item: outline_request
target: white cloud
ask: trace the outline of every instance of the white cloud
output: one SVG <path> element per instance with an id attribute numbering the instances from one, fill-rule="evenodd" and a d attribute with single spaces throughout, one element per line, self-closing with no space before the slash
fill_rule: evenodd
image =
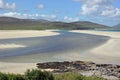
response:
<path id="1" fill-rule="evenodd" d="M 39 9 L 43 9 L 45 6 L 43 4 L 39 4 L 38 7 Z"/>
<path id="2" fill-rule="evenodd" d="M 52 20 L 56 20 L 57 18 L 57 16 L 52 14 L 52 15 L 40 14 L 39 17 L 41 19 Z"/>
<path id="3" fill-rule="evenodd" d="M 67 17 L 69 16 L 64 16 L 64 18 L 63 18 L 65 22 L 72 22 L 79 21 L 79 20 L 78 16 L 77 18 Z"/>
<path id="4" fill-rule="evenodd" d="M 10 3 L 12 4 L 8 3 L 5 3 L 4 0 L 0 0 L 0 9 L 13 10 L 17 9 L 16 8 L 16 4 L 14 3 Z"/>
<path id="5" fill-rule="evenodd" d="M 116 17 L 120 16 L 120 9 L 113 6 L 113 2 L 116 0 L 91 0 L 93 1 L 89 0 L 73 0 L 75 1 L 82 2 L 83 5 L 81 6 L 82 12 L 81 10 L 81 14 L 86 15 L 97 15 L 111 17 Z"/>
<path id="6" fill-rule="evenodd" d="M 99 6 L 100 5 L 94 5 L 90 7 L 89 5 L 84 4 L 82 7 L 82 12 L 80 13 L 87 15 L 85 14 L 90 14 L 95 13 L 99 10 L 97 10 Z"/>
<path id="7" fill-rule="evenodd" d="M 116 8 L 112 6 L 110 8 L 109 6 L 106 10 L 102 11 L 101 15 L 105 16 L 114 17 L 120 16 L 120 9 Z"/>
<path id="8" fill-rule="evenodd" d="M 29 19 L 41 19 L 52 20 L 56 20 L 57 18 L 57 16 L 52 14 L 51 15 L 41 14 L 36 14 L 38 13 L 34 14 L 30 14 L 22 13 L 13 12 L 10 12 L 1 14 L 0 15 L 1 16 L 14 17 L 19 18 L 26 19 L 24 18 Z"/>
<path id="9" fill-rule="evenodd" d="M 29 15 L 20 14 L 22 13 L 13 12 L 9 12 L 7 13 L 1 13 L 0 16 L 12 17 L 21 18 L 27 18 L 28 16 Z"/>
<path id="10" fill-rule="evenodd" d="M 3 0 L 0 0 L 0 7 L 1 9 L 4 5 Z"/>

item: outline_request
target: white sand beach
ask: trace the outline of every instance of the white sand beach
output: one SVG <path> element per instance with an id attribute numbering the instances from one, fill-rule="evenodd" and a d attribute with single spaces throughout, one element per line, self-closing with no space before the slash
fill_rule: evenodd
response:
<path id="1" fill-rule="evenodd" d="M 22 48 L 27 47 L 25 45 L 13 44 L 0 44 L 0 49 L 3 49 L 1 50 L 6 49 L 18 48 Z"/>
<path id="2" fill-rule="evenodd" d="M 81 33 L 90 34 L 97 35 L 108 36 L 112 38 L 120 38 L 120 32 L 116 32 L 108 31 L 101 31 L 89 30 L 72 30 L 71 32 Z"/>
<path id="3" fill-rule="evenodd" d="M 21 38 L 32 37 L 36 37 L 51 36 L 58 35 L 60 34 L 56 32 L 52 32 L 52 30 L 45 30 L 41 31 L 31 30 L 0 30 L 0 39 L 4 39 L 17 38 Z M 36 63 L 12 63 L 4 62 L 0 62 L 0 72 L 9 73 L 15 73 L 22 74 L 28 69 L 33 69 L 37 68 L 36 65 Z M 25 45 L 13 44 L 0 44 L 0 49 L 4 49 L 15 48 L 27 47 Z"/>
<path id="4" fill-rule="evenodd" d="M 43 30 L 39 31 L 35 30 L 0 30 L 0 39 L 4 39 L 13 38 L 21 38 L 32 37 L 36 37 L 49 36 L 59 35 L 59 33 L 55 32 L 51 32 L 55 30 Z"/>
<path id="5" fill-rule="evenodd" d="M 45 30 L 41 31 L 33 30 L 0 30 L 0 39 L 7 39 L 20 38 L 34 37 L 38 37 L 49 36 L 59 35 L 59 33 L 53 32 L 51 31 L 53 30 Z M 28 47 L 25 45 L 19 44 L 15 44 L 13 43 L 11 44 L 0 44 L 0 49 L 6 49 L 17 48 Z"/>
<path id="6" fill-rule="evenodd" d="M 28 69 L 36 69 L 36 63 L 10 63 L 4 62 L 0 62 L 0 72 L 7 73 L 11 73 L 20 74 L 24 74 L 24 72 Z"/>
<path id="7" fill-rule="evenodd" d="M 97 35 L 108 36 L 112 38 L 110 39 L 104 44 L 92 49 L 92 50 L 88 51 L 90 52 L 84 55 L 84 54 L 79 55 L 81 54 L 74 54 L 71 52 L 73 54 L 68 54 L 70 55 L 66 56 L 66 54 L 61 57 L 63 57 L 64 56 L 71 58 L 73 59 L 71 60 L 75 60 L 72 58 L 83 60 L 87 60 L 88 62 L 88 60 L 98 63 L 119 63 L 120 59 L 120 53 L 119 55 L 120 50 L 120 46 L 119 48 L 120 42 L 120 32 L 111 32 L 101 31 L 97 31 L 81 30 L 74 30 L 70 32 L 81 33 Z M 50 31 L 52 30 L 40 31 L 24 31 L 26 30 L 22 31 L 18 30 L 19 31 L 0 31 L 0 39 L 4 39 L 17 38 L 34 37 L 47 36 L 59 35 L 59 33 L 55 32 Z M 36 68 L 36 63 L 14 63 L 8 62 L 10 63 L 4 62 L 0 62 L 0 72 L 11 73 L 18 73 L 22 74 L 28 69 Z M 21 47 L 27 47 L 24 45 L 19 44 L 21 45 L 18 46 L 14 45 L 14 49 L 16 46 L 16 48 Z M 14 44 L 9 44 L 6 46 L 10 45 L 9 46 Z M 8 48 L 10 47 L 5 47 Z M 62 56 L 58 56 L 60 57 Z M 81 58 L 82 57 L 84 58 Z"/>
<path id="8" fill-rule="evenodd" d="M 110 38 L 106 43 L 93 49 L 89 51 L 89 54 L 87 54 L 90 60 L 91 60 L 98 63 L 111 63 L 120 64 L 119 62 L 120 60 L 120 46 L 119 48 L 120 42 L 120 32 L 116 32 L 106 31 L 99 31 L 85 30 L 73 30 L 72 32 L 80 33 L 91 34 L 96 35 L 109 36 Z"/>

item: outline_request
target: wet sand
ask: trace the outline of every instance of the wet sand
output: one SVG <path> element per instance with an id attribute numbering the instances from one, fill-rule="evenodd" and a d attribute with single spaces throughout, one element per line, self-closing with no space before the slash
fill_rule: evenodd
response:
<path id="1" fill-rule="evenodd" d="M 4 62 L 17 62 L 22 63 L 20 62 L 32 63 L 30 62 L 35 63 L 40 62 L 57 61 L 74 60 L 80 60 L 85 57 L 83 56 L 82 58 L 82 55 L 86 53 L 88 51 L 105 43 L 109 38 L 109 37 L 100 36 L 85 34 L 78 33 L 74 33 L 67 31 L 55 31 L 61 34 L 59 35 L 53 36 L 35 37 L 24 38 L 2 39 L 1 38 L 0 43 L 4 44 L 8 44 L 12 43 L 27 46 L 25 47 L 16 48 L 10 49 L 5 49 L 7 50 L 1 49 L 0 52 L 0 60 Z"/>
<path id="2" fill-rule="evenodd" d="M 39 36 L 40 34 L 36 36 L 29 36 L 30 34 L 25 35 L 27 36 L 20 37 L 16 36 L 14 37 L 13 35 L 11 36 L 1 38 L 1 40 L 1 43 L 9 43 L 14 42 L 12 43 L 26 46 L 25 48 L 15 48 L 15 51 L 13 48 L 12 50 L 7 48 L 5 48 L 9 50 L 3 51 L 5 50 L 0 50 L 1 52 L 0 61 L 3 61 L 1 62 L 0 63 L 0 71 L 5 72 L 20 73 L 24 73 L 26 69 L 36 68 L 36 65 L 34 65 L 38 62 L 59 61 L 68 61 L 78 60 L 91 61 L 99 63 L 119 63 L 119 56 L 113 56 L 111 51 L 111 57 L 106 54 L 102 48 L 102 51 L 99 47 L 110 44 L 108 47 L 111 49 L 110 46 L 117 47 L 119 43 L 119 37 L 119 33 L 114 33 L 94 31 L 71 31 L 75 33 L 63 32 L 64 33 L 60 35 L 60 32 L 58 31 L 53 32 L 49 31 L 43 31 L 42 33 L 43 33 L 47 34 L 46 36 Z M 118 46 L 117 50 L 119 51 L 113 50 L 114 54 L 115 53 L 114 51 L 119 55 L 118 51 L 120 52 L 120 50 Z M 118 39 L 117 41 L 111 41 L 112 38 Z M 48 32 L 53 34 L 51 37 L 49 34 L 48 36 Z M 106 56 L 104 56 L 100 53 L 102 52 L 102 53 L 104 52 Z M 8 55 L 8 51 L 9 52 L 12 54 Z M 85 34 L 79 34 L 81 33 L 87 33 Z M 13 53 L 14 52 L 18 51 L 17 52 L 19 53 Z M 93 35 L 88 35 L 90 34 L 95 34 Z M 20 53 L 18 52 L 23 51 Z M 31 32 L 34 33 L 34 32 L 35 31 Z M 111 37 L 111 39 L 108 38 Z M 107 47 L 108 51 L 109 49 Z M 110 59 L 110 60 L 107 59 L 111 58 Z M 100 50 L 95 50 L 98 49 Z M 105 49 L 107 48 L 103 48 Z M 19 70 L 20 68 L 20 72 Z M 14 34 L 14 31 L 13 32 Z M 116 42 L 118 43 L 115 43 Z M 33 44 L 30 44 L 31 43 Z M 5 53 L 2 53 L 3 52 Z"/>
<path id="3" fill-rule="evenodd" d="M 21 38 L 35 37 L 50 36 L 58 35 L 60 34 L 56 32 L 52 32 L 52 30 L 37 31 L 33 30 L 0 30 L 0 39 L 6 39 Z M 0 72 L 9 73 L 23 74 L 27 69 L 35 69 L 36 67 L 36 63 L 22 63 L 8 62 L 0 62 Z M 13 44 L 10 43 L 6 44 L 5 42 L 4 44 L 0 44 L 0 49 L 3 50 L 10 49 L 14 49 L 26 47 L 28 46 L 17 44 L 11 43 Z"/>
<path id="4" fill-rule="evenodd" d="M 106 31 L 97 31 L 83 30 L 75 30 L 71 32 L 81 33 L 90 34 L 96 35 L 109 36 L 110 38 L 106 43 L 102 45 L 90 50 L 90 51 L 83 55 L 90 58 L 89 59 L 87 59 L 95 62 L 98 63 L 105 63 L 109 64 L 107 63 L 114 64 L 120 64 L 120 46 L 119 48 L 120 42 L 120 32 L 116 32 Z"/>

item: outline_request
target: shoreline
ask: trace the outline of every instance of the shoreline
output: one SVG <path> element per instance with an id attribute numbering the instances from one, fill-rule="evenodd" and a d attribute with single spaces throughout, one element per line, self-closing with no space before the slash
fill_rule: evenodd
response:
<path id="1" fill-rule="evenodd" d="M 116 32 L 108 31 L 101 31 L 89 30 L 72 30 L 69 32 L 82 33 L 95 35 L 107 36 L 113 38 L 120 38 L 119 33 L 120 35 L 120 32 Z"/>
<path id="2" fill-rule="evenodd" d="M 57 72 L 57 74 L 69 72 L 76 72 L 85 76 L 97 76 L 105 78 L 109 80 L 109 79 L 118 80 L 120 77 L 120 72 L 119 74 L 120 66 L 120 65 L 106 64 L 97 64 L 93 62 L 87 61 L 66 61 L 62 62 L 52 62 L 38 63 L 36 64 L 39 69 L 44 69 L 42 70 L 50 69 L 54 71 L 49 71 L 56 74 Z"/>
<path id="3" fill-rule="evenodd" d="M 98 56 L 99 52 L 98 54 L 99 51 L 100 53 L 103 48 L 106 49 L 107 47 L 111 48 L 107 50 L 112 50 L 113 48 L 115 49 L 117 48 L 114 48 L 118 46 L 115 46 L 120 44 L 119 37 L 120 39 L 119 34 L 120 34 L 119 32 L 115 33 L 117 32 L 111 33 L 107 32 L 91 31 L 87 30 L 89 31 L 85 30 L 87 31 L 79 30 L 75 30 L 70 32 L 81 33 L 96 35 L 107 36 L 111 37 L 111 39 L 109 40 L 104 44 L 92 49 L 92 50 L 89 51 L 89 54 L 82 55 L 84 56 L 88 55 L 87 56 L 85 60 L 83 58 L 83 61 L 89 61 L 87 60 L 92 61 L 96 63 L 102 63 L 98 61 L 102 59 L 103 59 L 103 62 L 107 61 L 106 57 L 108 56 L 108 53 L 105 57 L 103 54 L 99 55 Z M 6 62 L 0 62 L 0 72 L 2 72 L 9 73 L 7 72 L 14 73 L 18 73 L 23 74 L 26 70 L 27 69 L 36 68 L 36 64 L 35 66 L 36 63 L 14 63 L 10 62 L 12 63 Z M 24 33 L 26 32 L 26 33 L 26 35 L 25 36 L 21 36 L 13 35 L 14 32 L 11 31 L 15 31 L 14 30 L 10 31 L 11 34 L 8 33 L 10 32 L 5 32 L 6 30 L 2 32 L 6 35 L 10 34 L 8 35 L 10 36 L 2 36 L 0 39 L 3 39 L 16 38 L 32 37 L 48 36 L 59 35 L 59 33 L 53 32 L 51 31 L 53 30 L 38 31 L 36 31 L 35 32 L 36 33 L 32 33 L 34 32 L 34 31 L 27 31 L 27 33 L 26 30 L 25 31 L 25 32 L 23 30 L 23 34 Z M 110 60 L 116 59 L 115 57 L 117 56 L 113 56 L 112 52 L 116 51 L 114 49 L 111 53 L 111 56 L 108 57 L 110 57 L 109 60 L 112 59 Z M 21 31 L 19 29 L 18 32 L 15 30 L 17 32 L 17 34 L 20 34 Z M 35 34 L 34 35 L 30 35 L 30 33 L 31 33 Z M 117 60 L 119 63 L 120 59 L 119 61 L 120 58 Z M 88 59 L 87 59 L 88 56 L 90 58 Z M 112 45 L 114 47 L 110 47 L 111 46 Z M 38 33 L 40 32 L 43 34 Z M 106 45 L 106 47 L 103 47 L 104 46 Z M 120 54 L 118 54 L 117 57 L 119 57 L 118 55 Z M 110 40 L 113 39 L 113 41 Z M 102 49 L 99 48 L 101 48 L 102 46 Z M 118 53 L 117 51 L 115 52 Z M 23 35 L 22 33 L 21 35 Z M 117 38 L 117 42 L 116 40 Z M 120 50 L 119 48 L 118 50 Z M 5 34 L 6 33 L 8 34 Z M 99 50 L 96 50 L 97 49 Z M 73 56 L 74 58 L 74 55 Z M 95 57 L 97 58 L 94 58 Z M 96 61 L 98 62 L 95 62 Z"/>
<path id="4" fill-rule="evenodd" d="M 9 39 L 22 38 L 26 38 L 35 37 L 39 37 L 52 36 L 58 35 L 61 33 L 53 32 L 55 30 L 40 30 L 42 31 L 34 30 L 0 30 L 0 39 Z M 17 48 L 21 48 L 28 47 L 26 45 L 16 44 L 12 43 L 10 44 L 0 44 L 0 49 L 8 49 Z"/>
<path id="5" fill-rule="evenodd" d="M 34 37 L 38 37 L 51 36 L 59 35 L 60 34 L 56 32 L 52 32 L 56 30 L 0 30 L 0 39 L 8 39 L 13 38 L 11 39 L 16 38 L 23 38 Z"/>
<path id="6" fill-rule="evenodd" d="M 44 37 L 37 37 L 16 39 L 6 39 L 1 40 L 0 43 L 4 44 L 8 43 L 8 44 L 12 43 L 21 45 L 25 45 L 27 47 L 23 48 L 18 48 L 18 50 L 14 49 L 8 50 L 1 50 L 0 60 L 6 62 L 27 62 L 32 62 L 49 61 L 56 61 L 73 60 L 79 60 L 84 59 L 82 60 L 88 59 L 87 57 L 83 56 L 84 52 L 85 52 L 101 45 L 105 43 L 109 38 L 110 37 L 103 36 L 99 36 L 87 34 L 78 34 L 67 31 L 54 31 L 60 33 L 60 35 Z M 7 56 L 9 57 L 6 57 Z M 2 58 L 3 57 L 5 58 Z"/>
<path id="7" fill-rule="evenodd" d="M 6 62 L 0 62 L 0 72 L 7 73 L 21 74 L 24 74 L 27 69 L 36 69 L 37 67 L 36 68 L 36 63 L 20 63 Z"/>
<path id="8" fill-rule="evenodd" d="M 6 39 L 21 38 L 36 37 L 52 36 L 58 35 L 60 34 L 56 32 L 52 32 L 55 30 L 39 30 L 41 31 L 35 30 L 0 30 L 0 39 Z M 0 72 L 7 73 L 13 73 L 22 74 L 28 69 L 36 69 L 37 67 L 36 68 L 36 63 L 21 63 L 7 62 L 1 62 L 0 60 Z M 25 45 L 13 44 L 0 44 L 0 49 L 9 49 L 14 48 L 27 47 Z"/>
<path id="9" fill-rule="evenodd" d="M 103 63 L 108 64 L 106 63 L 110 64 L 112 63 L 113 64 L 120 64 L 119 60 L 120 62 L 120 56 L 119 51 L 120 53 L 120 47 L 117 46 L 120 45 L 120 32 L 114 32 L 104 31 L 100 31 L 86 30 L 73 30 L 70 32 L 80 33 L 89 34 L 96 35 L 107 36 L 111 38 L 107 41 L 107 42 L 102 45 L 98 46 L 99 47 L 94 48 L 88 52 L 89 53 L 84 56 L 88 56 L 90 59 L 90 60 L 95 62 L 96 63 L 100 63 L 101 64 Z M 97 57 L 96 59 L 94 58 Z M 107 56 L 107 60 L 106 58 Z"/>

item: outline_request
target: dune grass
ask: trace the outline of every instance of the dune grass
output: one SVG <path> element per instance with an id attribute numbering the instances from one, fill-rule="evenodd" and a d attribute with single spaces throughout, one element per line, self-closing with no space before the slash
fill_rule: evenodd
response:
<path id="1" fill-rule="evenodd" d="M 70 73 L 66 73 L 58 74 L 54 74 L 55 80 L 106 80 L 106 79 L 95 76 L 91 76 L 87 77 L 79 74 L 77 73 L 72 73 L 74 72 Z"/>
<path id="2" fill-rule="evenodd" d="M 42 71 L 37 69 L 33 69 L 31 70 L 27 70 L 24 74 L 24 75 L 17 74 L 13 74 L 7 73 L 9 74 L 1 73 L 0 74 L 0 80 L 106 80 L 106 79 L 95 76 L 91 76 L 87 77 L 79 74 L 80 73 L 69 72 L 71 73 L 65 73 L 53 74 L 49 72 L 45 71 Z"/>

